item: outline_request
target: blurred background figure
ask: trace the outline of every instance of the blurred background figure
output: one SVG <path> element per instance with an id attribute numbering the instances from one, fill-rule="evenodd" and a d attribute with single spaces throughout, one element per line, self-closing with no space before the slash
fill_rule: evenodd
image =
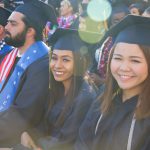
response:
<path id="1" fill-rule="evenodd" d="M 101 90 L 101 84 L 102 86 L 104 82 L 105 83 L 106 72 L 107 68 L 107 64 L 109 53 L 113 44 L 114 39 L 111 37 L 107 37 L 105 41 L 103 41 L 103 39 L 100 40 L 96 46 L 95 44 L 95 46 L 92 52 L 93 52 L 93 64 L 90 69 L 88 73 L 89 77 L 90 75 L 90 80 L 92 80 L 95 84 L 99 93 Z M 113 5 L 113 7 L 111 15 L 108 20 L 109 21 L 104 21 L 104 26 L 99 26 L 99 31 L 100 29 L 102 32 L 102 28 L 103 30 L 103 37 L 106 31 L 110 28 L 114 26 L 126 16 L 130 13 L 129 12 L 127 5 L 118 3 L 120 4 L 117 4 Z"/>
<path id="2" fill-rule="evenodd" d="M 57 1 L 57 3 L 55 3 L 52 1 L 48 1 L 48 3 L 52 4 L 52 5 L 57 7 L 56 11 L 57 19 L 58 26 L 53 27 L 52 29 L 51 24 L 50 22 L 47 22 L 45 31 L 46 33 L 47 38 L 46 38 L 48 42 L 51 36 L 57 28 L 57 27 L 60 28 L 74 28 L 75 25 L 76 27 L 76 19 L 78 18 L 79 14 L 79 4 L 77 0 L 65 0 L 59 1 L 61 0 Z"/>
<path id="3" fill-rule="evenodd" d="M 3 7 L 4 9 L 4 4 L 3 0 L 1 0 L 0 3 L 0 7 Z"/>
<path id="4" fill-rule="evenodd" d="M 23 0 L 3 0 L 4 6 L 4 7 L 13 11 L 16 7 L 22 4 L 24 4 Z"/>
<path id="5" fill-rule="evenodd" d="M 150 17 L 150 7 L 149 7 L 146 9 L 145 10 L 142 15 L 142 16 L 149 17 Z"/>
<path id="6" fill-rule="evenodd" d="M 132 15 L 142 15 L 143 11 L 144 13 L 145 8 L 144 4 L 139 2 L 140 3 L 134 3 L 129 6 L 129 10 Z"/>
<path id="7" fill-rule="evenodd" d="M 78 16 L 79 12 L 79 5 L 77 0 L 62 0 L 60 4 L 59 16 L 57 20 L 58 22 L 58 27 L 65 28 L 70 28 L 70 27 Z"/>
<path id="8" fill-rule="evenodd" d="M 87 11 L 85 11 L 80 15 L 79 20 L 79 30 L 85 32 L 81 32 L 80 36 L 81 36 L 84 41 L 86 41 L 87 44 L 89 48 L 89 52 L 91 56 L 92 60 L 92 64 L 89 68 L 86 74 L 86 77 L 90 84 L 91 82 L 92 86 L 94 84 L 95 89 L 99 91 L 99 85 L 100 87 L 102 83 L 103 85 L 103 79 L 101 78 L 97 69 L 97 66 L 98 64 L 95 57 L 95 53 L 97 45 L 100 42 L 104 35 L 107 30 L 108 30 L 107 21 L 96 21 L 92 19 L 88 16 Z"/>
<path id="9" fill-rule="evenodd" d="M 60 4 L 62 0 L 46 0 L 45 2 L 48 4 L 52 5 L 56 10 L 57 15 L 58 17 L 59 13 Z"/>
<path id="10" fill-rule="evenodd" d="M 127 5 L 123 4 L 115 4 L 117 5 L 113 6 L 111 15 L 109 21 L 109 27 L 111 27 L 115 25 L 116 24 L 126 16 L 130 13 Z"/>
<path id="11" fill-rule="evenodd" d="M 87 9 L 88 4 L 90 0 L 83 0 L 81 1 L 82 11 L 86 11 Z"/>
<path id="12" fill-rule="evenodd" d="M 5 28 L 4 30 L 6 23 L 7 25 L 7 20 L 11 13 L 11 11 L 2 7 L 0 7 L 0 63 L 2 59 L 8 52 L 10 52 L 13 48 L 13 47 L 6 44 L 4 40 L 5 32 Z"/>

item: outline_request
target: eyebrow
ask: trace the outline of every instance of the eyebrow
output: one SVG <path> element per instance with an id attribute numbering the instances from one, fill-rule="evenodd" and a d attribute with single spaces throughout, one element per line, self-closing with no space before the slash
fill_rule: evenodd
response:
<path id="1" fill-rule="evenodd" d="M 14 20 L 9 20 L 8 18 L 7 22 L 14 23 L 18 23 L 18 22 Z"/>
<path id="2" fill-rule="evenodd" d="M 61 55 L 61 57 L 63 57 L 74 58 L 68 55 Z M 52 55 L 59 56 L 57 54 L 53 53 Z"/>
<path id="3" fill-rule="evenodd" d="M 143 57 L 135 56 L 129 56 L 132 58 L 145 59 Z"/>
<path id="4" fill-rule="evenodd" d="M 129 56 L 130 58 L 134 58 L 143 59 L 142 57 L 136 56 Z M 114 54 L 112 55 L 123 57 L 121 54 Z"/>

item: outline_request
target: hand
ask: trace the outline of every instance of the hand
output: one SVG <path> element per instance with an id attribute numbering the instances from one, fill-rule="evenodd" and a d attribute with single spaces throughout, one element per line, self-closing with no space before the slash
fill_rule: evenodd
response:
<path id="1" fill-rule="evenodd" d="M 100 78 L 100 76 L 95 73 L 88 73 L 89 77 L 91 81 L 92 82 L 96 84 L 96 86 L 98 86 L 104 83 L 104 80 Z"/>
<path id="2" fill-rule="evenodd" d="M 31 148 L 35 150 L 39 150 L 39 149 L 36 145 L 32 138 L 31 137 L 27 132 L 23 132 L 21 136 L 21 144 L 26 147 Z M 0 150 L 1 150 L 1 149 L 0 148 Z"/>

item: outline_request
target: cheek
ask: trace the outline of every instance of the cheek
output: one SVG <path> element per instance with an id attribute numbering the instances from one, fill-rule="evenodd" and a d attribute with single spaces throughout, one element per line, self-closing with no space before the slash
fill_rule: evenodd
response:
<path id="1" fill-rule="evenodd" d="M 49 66 L 51 71 L 52 69 L 53 71 L 54 65 L 54 63 L 52 62 L 51 61 Z"/>
<path id="2" fill-rule="evenodd" d="M 137 74 L 141 76 L 146 79 L 148 75 L 148 69 L 147 65 L 144 65 L 140 67 L 136 67 L 136 66 L 133 68 L 136 73 Z"/>
<path id="3" fill-rule="evenodd" d="M 73 66 L 70 66 L 69 70 L 71 71 L 69 72 L 73 74 L 74 71 Z"/>
<path id="4" fill-rule="evenodd" d="M 17 30 L 15 29 L 14 29 L 10 31 L 11 35 L 12 39 L 13 38 L 19 35 L 21 33 L 18 33 L 18 28 Z"/>
<path id="5" fill-rule="evenodd" d="M 74 70 L 74 66 L 73 63 L 71 64 L 67 67 L 67 69 L 69 72 L 69 73 L 73 75 Z"/>
<path id="6" fill-rule="evenodd" d="M 62 8 L 62 11 L 65 12 L 68 10 L 67 6 L 66 6 Z"/>
<path id="7" fill-rule="evenodd" d="M 118 67 L 117 63 L 112 60 L 110 64 L 110 69 L 112 74 L 116 71 Z"/>

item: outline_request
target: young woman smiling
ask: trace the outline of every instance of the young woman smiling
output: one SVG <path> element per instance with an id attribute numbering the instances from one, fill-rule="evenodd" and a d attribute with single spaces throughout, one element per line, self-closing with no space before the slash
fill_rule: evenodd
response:
<path id="1" fill-rule="evenodd" d="M 38 150 L 39 148 L 44 150 L 55 149 L 66 150 L 70 150 L 74 143 L 78 134 L 78 130 L 96 94 L 84 79 L 85 73 L 89 65 L 89 58 L 88 50 L 84 42 L 81 41 L 76 31 L 69 30 L 65 29 L 57 29 L 52 37 L 52 52 L 50 60 L 50 92 L 49 105 L 47 105 L 47 111 L 42 126 L 45 130 L 44 131 L 44 136 L 37 140 L 37 147 L 33 140 L 27 132 L 23 132 L 21 139 L 21 146 L 20 144 L 14 147 L 15 150 L 20 149 L 24 150 L 25 149 L 34 149 Z M 54 36 L 58 34 L 60 36 Z"/>
<path id="2" fill-rule="evenodd" d="M 150 44 L 149 40 L 150 36 L 150 18 L 129 15 L 123 20 L 111 29 L 106 35 L 115 37 L 115 42 L 113 47 L 110 53 L 108 64 L 106 82 L 104 93 L 99 96 L 96 102 L 94 102 L 87 115 L 86 118 L 80 128 L 79 133 L 79 137 L 75 145 L 75 150 L 148 150 L 150 145 L 150 100 L 149 96 L 150 88 Z"/>

